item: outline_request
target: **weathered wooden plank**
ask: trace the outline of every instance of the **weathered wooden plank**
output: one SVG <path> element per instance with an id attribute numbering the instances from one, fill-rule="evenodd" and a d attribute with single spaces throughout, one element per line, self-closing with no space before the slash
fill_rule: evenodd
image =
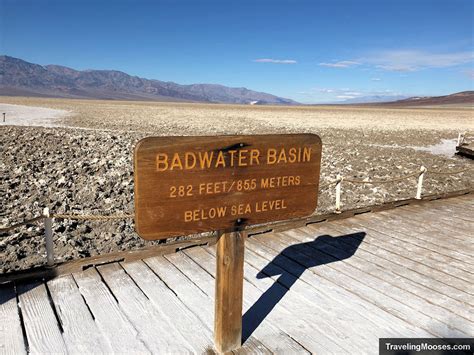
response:
<path id="1" fill-rule="evenodd" d="M 437 203 L 430 207 L 429 211 L 440 214 L 443 220 L 449 221 L 450 215 L 454 215 L 464 224 L 472 228 L 474 225 L 474 206 L 471 206 L 466 203 L 460 204 L 456 203 L 454 204 L 447 201 L 441 203 Z"/>
<path id="2" fill-rule="evenodd" d="M 391 214 L 384 211 L 374 217 L 374 219 L 381 221 L 390 228 L 396 227 L 402 232 L 416 238 L 420 234 L 434 233 L 442 236 L 438 238 L 431 238 L 430 241 L 435 244 L 445 247 L 451 250 L 458 251 L 458 253 L 468 256 L 469 252 L 474 252 L 474 246 L 466 241 L 469 236 L 461 239 L 457 238 L 446 238 L 446 228 L 440 229 L 430 227 L 438 223 L 431 218 L 426 218 L 423 220 L 419 219 L 421 224 L 417 225 L 412 222 L 408 223 L 409 218 L 413 219 L 413 214 L 405 212 L 401 216 L 397 216 L 394 212 Z M 450 231 L 447 231 L 450 235 L 454 234 Z M 459 236 L 459 231 L 455 233 Z"/>
<path id="3" fill-rule="evenodd" d="M 474 221 L 474 217 L 472 217 L 471 213 L 474 212 L 474 197 L 472 194 L 466 196 L 463 198 L 460 197 L 451 199 L 445 199 L 437 201 L 433 206 L 441 209 L 445 207 L 452 208 L 456 209 L 457 212 L 469 221 Z"/>
<path id="4" fill-rule="evenodd" d="M 441 254 L 431 250 L 409 242 L 404 242 L 397 238 L 399 234 L 395 233 L 390 235 L 371 230 L 368 236 L 374 236 L 374 238 L 366 238 L 366 242 L 372 242 L 389 249 L 391 251 L 399 255 L 405 255 L 408 249 L 411 254 L 411 259 L 425 264 L 435 269 L 443 271 L 449 274 L 454 273 L 454 274 L 459 273 L 461 278 L 467 277 L 472 273 L 473 265 L 465 263 L 446 255 Z M 336 227 L 343 224 L 345 225 L 364 226 L 353 221 L 346 223 L 340 223 L 337 221 L 330 225 Z"/>
<path id="5" fill-rule="evenodd" d="M 263 280 L 270 281 L 270 288 L 266 287 L 264 296 L 268 290 L 284 288 L 281 300 L 282 304 L 286 306 L 292 315 L 291 322 L 295 322 L 295 317 L 308 322 L 314 328 L 313 332 L 317 332 L 330 338 L 337 337 L 347 339 L 347 343 L 337 344 L 347 351 L 351 351 L 355 348 L 366 349 L 377 339 L 370 339 L 371 335 L 363 331 L 365 325 L 352 321 L 357 318 L 356 313 L 353 308 L 348 308 L 340 304 L 329 303 L 319 290 L 310 290 L 305 283 L 300 280 L 298 275 L 294 275 L 283 270 L 279 270 L 265 260 L 259 259 L 251 252 L 247 252 L 247 262 L 249 266 L 246 270 L 246 277 L 258 287 Z M 307 318 L 309 309 L 318 315 L 318 321 L 314 322 L 314 316 Z M 326 322 L 327 319 L 338 319 L 339 323 L 336 325 L 332 322 Z M 214 248 L 212 247 L 206 250 L 214 252 Z M 357 338 L 352 338 L 351 334 L 357 334 Z M 271 270 L 270 276 L 264 270 Z M 263 296 L 262 300 L 267 300 Z"/>
<path id="6" fill-rule="evenodd" d="M 413 206 L 409 205 L 390 211 L 383 211 L 388 213 L 382 213 L 378 215 L 384 218 L 388 217 L 390 219 L 403 219 L 408 222 L 410 221 L 415 231 L 424 231 L 433 229 L 446 231 L 446 226 L 450 231 L 453 227 L 455 232 L 457 227 L 452 224 L 453 219 L 457 219 L 457 213 L 453 214 L 450 212 L 444 211 L 437 209 L 436 204 L 428 206 Z"/>
<path id="7" fill-rule="evenodd" d="M 312 352 L 335 353 L 348 352 L 338 344 L 331 344 L 330 337 L 324 332 L 324 328 L 321 324 L 314 322 L 314 316 L 308 322 L 308 307 L 304 308 L 307 315 L 298 317 L 294 308 L 305 307 L 304 299 L 299 298 L 296 302 L 297 306 L 290 309 L 284 303 L 289 303 L 296 293 L 289 291 L 281 285 L 273 282 L 273 280 L 264 278 L 257 280 L 255 275 L 259 272 L 246 262 L 244 264 L 244 287 L 246 291 L 246 298 L 252 299 L 254 302 L 247 303 L 244 316 L 244 320 L 247 326 L 244 330 L 245 333 L 257 334 L 262 326 L 264 330 L 263 324 L 267 322 L 277 327 L 297 341 L 306 349 Z M 211 250 L 198 248 L 197 250 L 189 250 L 188 252 L 191 258 L 196 258 L 196 263 L 203 267 L 208 271 L 212 271 L 215 267 L 215 249 Z M 278 299 L 280 295 L 286 294 L 283 302 L 275 302 L 275 297 Z M 310 335 L 317 333 L 317 337 Z"/>
<path id="8" fill-rule="evenodd" d="M 368 275 L 358 272 L 355 268 L 349 267 L 343 263 L 334 263 L 334 258 L 329 256 L 314 249 L 309 249 L 299 246 L 300 243 L 295 243 L 283 233 L 279 233 L 276 238 L 261 238 L 261 242 L 267 242 L 277 248 L 276 250 L 282 252 L 287 256 L 297 262 L 310 268 L 314 263 L 314 258 L 330 261 L 330 265 L 321 265 L 317 268 L 311 269 L 311 272 L 325 272 L 327 277 L 332 277 L 339 281 L 341 285 L 367 299 L 370 299 L 373 303 L 399 317 L 406 320 L 424 330 L 423 333 L 428 332 L 436 336 L 445 336 L 457 334 L 462 337 L 463 333 L 422 313 L 414 312 L 413 308 L 397 300 L 376 288 L 379 280 L 375 280 Z M 293 248 L 287 247 L 294 244 Z"/>
<path id="9" fill-rule="evenodd" d="M 472 300 L 463 292 L 438 281 L 428 278 L 424 275 L 405 267 L 401 268 L 399 264 L 393 263 L 391 257 L 384 257 L 379 251 L 383 250 L 382 254 L 387 250 L 383 244 L 382 248 L 378 243 L 378 235 L 374 233 L 370 233 L 365 236 L 363 243 L 360 245 L 360 249 L 368 253 L 359 254 L 359 256 L 388 270 L 396 276 L 390 275 L 386 280 L 393 280 L 398 283 L 400 279 L 402 283 L 409 282 L 409 289 L 428 299 L 433 303 L 444 307 L 451 310 L 461 316 L 474 321 L 474 312 L 469 305 L 474 305 L 474 300 Z M 342 234 L 351 233 L 352 229 L 348 228 L 345 224 L 339 224 L 332 223 L 330 228 L 335 230 Z M 350 239 L 344 239 L 344 243 L 351 243 L 356 241 Z M 395 246 L 398 241 L 389 239 L 394 242 L 391 245 Z M 457 297 L 452 297 L 454 293 Z"/>
<path id="10" fill-rule="evenodd" d="M 472 212 L 467 213 L 463 210 L 454 207 L 443 205 L 435 205 L 427 207 L 419 206 L 405 206 L 391 212 L 395 215 L 399 215 L 410 218 L 408 220 L 421 221 L 420 226 L 426 226 L 426 222 L 429 221 L 429 227 L 431 228 L 435 226 L 443 231 L 447 229 L 456 232 L 458 231 L 464 233 L 471 231 L 474 227 L 474 222 L 464 219 L 464 218 Z M 456 220 L 456 224 L 452 222 Z"/>
<path id="11" fill-rule="evenodd" d="M 98 270 L 105 282 L 116 298 L 119 303 L 121 309 L 138 332 L 140 337 L 148 349 L 153 353 L 171 353 L 196 352 L 205 352 L 204 348 L 195 348 L 182 336 L 178 330 L 180 318 L 178 317 L 170 319 L 169 311 L 165 312 L 151 303 L 141 290 L 137 286 L 133 280 L 126 274 L 124 270 L 118 263 L 98 267 Z"/>
<path id="12" fill-rule="evenodd" d="M 178 293 L 177 288 L 180 288 L 181 293 L 180 297 L 187 298 L 189 294 L 195 294 L 191 289 L 196 288 L 200 290 L 202 297 L 206 297 L 206 301 L 197 302 L 198 306 L 193 304 L 196 303 L 189 299 L 186 303 L 198 307 L 196 312 L 201 313 L 203 312 L 208 324 L 213 324 L 214 320 L 214 311 L 215 278 L 214 280 L 215 267 L 212 275 L 208 273 L 199 265 L 198 265 L 183 252 L 174 254 L 166 255 L 165 259 L 181 272 L 174 276 L 187 280 L 180 282 L 174 277 L 170 282 L 174 285 L 173 289 Z M 279 347 L 281 342 L 279 333 L 275 330 L 272 334 L 271 342 L 269 338 L 261 337 L 261 333 L 246 339 L 245 338 L 241 348 L 234 351 L 234 353 L 268 353 Z M 301 353 L 298 347 L 289 339 L 281 348 L 286 350 L 290 349 Z M 182 289 L 181 285 L 187 285 L 187 290 Z M 243 298 L 243 305 L 247 304 L 247 299 Z M 164 276 L 168 281 L 170 275 Z M 193 248 L 194 251 L 200 248 Z"/>
<path id="13" fill-rule="evenodd" d="M 186 306 L 196 314 L 207 327 L 212 338 L 213 325 L 214 319 L 214 288 L 215 286 L 213 277 L 206 278 L 210 275 L 203 274 L 201 268 L 194 265 L 186 265 L 185 253 L 179 252 L 180 253 L 170 254 L 162 258 L 158 258 L 148 259 L 145 261 L 153 270 L 157 270 L 159 276 Z M 191 268 L 193 274 L 192 278 L 186 277 L 187 273 L 183 268 Z M 177 259 L 185 259 L 183 264 L 176 264 Z M 207 293 L 208 289 L 213 291 L 209 294 Z"/>
<path id="14" fill-rule="evenodd" d="M 336 243 L 329 238 L 325 238 L 322 243 L 313 243 L 309 244 L 314 250 L 326 254 L 343 262 L 333 264 L 341 271 L 359 278 L 363 278 L 367 285 L 406 306 L 416 312 L 418 318 L 425 317 L 430 320 L 431 324 L 446 332 L 450 332 L 460 337 L 465 336 L 474 329 L 468 328 L 473 324 L 461 318 L 448 319 L 452 316 L 452 313 L 443 308 L 433 305 L 425 300 L 386 281 L 382 278 L 377 277 L 368 272 L 375 265 L 368 265 L 362 261 L 355 255 L 350 258 L 344 258 L 346 252 L 340 248 L 334 246 Z M 305 237 L 299 230 L 285 232 L 285 237 L 288 236 L 299 242 L 308 242 L 314 240 L 314 234 Z M 304 250 L 310 256 L 313 250 Z M 289 243 L 292 240 L 288 239 Z M 302 248 L 297 249 L 303 250 Z"/>
<path id="15" fill-rule="evenodd" d="M 431 230 L 437 230 L 449 233 L 450 241 L 454 235 L 455 237 L 455 242 L 472 246 L 472 242 L 469 237 L 471 236 L 472 227 L 468 221 L 464 221 L 458 217 L 456 213 L 445 211 L 441 211 L 434 208 L 417 208 L 417 206 L 403 206 L 405 207 L 392 211 L 383 211 L 388 213 L 379 214 L 381 216 L 385 216 L 393 220 L 402 220 L 415 230 L 421 232 Z"/>
<path id="16" fill-rule="evenodd" d="M 402 242 L 398 239 L 388 235 L 372 231 L 367 235 L 374 238 L 365 238 L 366 242 L 378 245 L 398 255 L 404 256 L 408 252 L 410 252 L 410 259 L 426 265 L 432 268 L 460 278 L 469 281 L 472 279 L 472 272 L 474 269 L 473 265 L 464 263 L 451 257 L 437 253 L 429 249 L 421 247 L 415 244 Z M 338 222 L 330 226 L 335 227 L 339 226 Z"/>
<path id="17" fill-rule="evenodd" d="M 118 305 L 116 300 L 113 295 L 102 281 L 100 276 L 94 268 L 91 268 L 79 273 L 72 274 L 79 288 L 79 289 L 95 318 L 95 321 L 102 334 L 106 337 L 114 352 L 123 353 L 148 353 L 150 352 L 139 335 L 137 331 L 129 321 Z"/>
<path id="18" fill-rule="evenodd" d="M 470 255 L 474 254 L 474 246 L 461 245 L 456 245 L 453 243 L 455 235 L 453 234 L 449 235 L 451 236 L 450 240 L 446 240 L 446 236 L 450 233 L 449 231 L 433 230 L 429 230 L 421 233 L 414 234 L 414 238 L 420 239 L 424 242 L 433 241 L 437 244 L 445 244 L 439 246 L 446 250 L 450 253 L 456 252 L 456 254 L 464 256 L 463 262 L 467 264 L 474 265 L 474 259 L 469 259 Z M 469 236 L 464 237 L 469 239 Z M 446 247 L 449 246 L 449 248 Z"/>
<path id="19" fill-rule="evenodd" d="M 215 281 L 213 276 L 215 272 L 216 266 L 215 258 L 198 248 L 186 250 L 186 253 L 179 253 L 165 256 L 171 262 L 198 287 L 212 300 L 215 290 Z M 250 338 L 247 333 L 245 336 L 246 330 L 244 327 L 244 340 L 255 338 L 273 352 L 281 352 L 307 353 L 307 351 L 289 338 L 285 333 L 275 329 L 268 329 L 267 324 L 262 324 L 262 327 L 257 328 Z M 251 306 L 248 297 L 249 287 L 248 282 L 244 279 L 244 311 Z M 204 258 L 200 258 L 198 263 L 186 254 L 190 253 L 195 256 L 200 250 Z M 209 260 L 212 260 L 211 268 L 204 269 L 205 265 L 209 266 Z M 280 324 L 276 322 L 270 322 L 273 324 Z"/>
<path id="20" fill-rule="evenodd" d="M 474 207 L 474 194 L 472 190 L 472 188 L 469 194 L 463 194 L 452 199 L 454 201 L 452 202 L 467 203 Z"/>
<path id="21" fill-rule="evenodd" d="M 213 298 L 215 281 L 212 273 L 215 268 L 215 258 L 204 251 L 200 248 L 194 248 L 183 252 L 166 256 L 166 258 L 176 266 L 198 287 L 204 291 L 209 298 Z M 263 345 L 273 352 L 280 353 L 286 352 L 297 353 L 309 353 L 302 346 L 295 341 L 283 331 L 274 326 L 275 322 L 269 320 L 263 322 L 260 326 L 256 328 L 253 334 L 257 340 L 261 341 Z M 245 313 L 261 295 L 261 294 L 255 287 L 244 280 L 244 290 L 243 309 Z M 244 327 L 244 337 L 245 333 L 246 329 Z M 245 325 L 249 325 L 247 321 Z"/>
<path id="22" fill-rule="evenodd" d="M 214 305 L 213 298 L 209 298 L 199 287 L 188 278 L 177 268 L 165 258 L 152 258 L 146 260 L 147 265 L 175 292 L 180 300 L 195 314 L 201 319 L 206 326 L 209 333 L 209 337 L 212 339 L 213 335 L 212 331 L 214 318 Z M 253 337 L 243 344 L 241 350 L 250 352 L 266 354 L 270 352 L 265 346 Z M 213 345 L 208 348 L 213 350 Z M 211 287 L 214 289 L 214 282 Z M 211 339 L 211 344 L 214 343 Z"/>
<path id="23" fill-rule="evenodd" d="M 428 209 L 427 208 L 419 209 L 415 207 L 408 206 L 408 208 L 391 211 L 385 211 L 379 215 L 386 216 L 392 220 L 401 221 L 409 228 L 422 232 L 430 231 L 434 229 L 440 231 L 444 232 L 448 231 L 450 236 L 449 241 L 454 245 L 462 245 L 472 249 L 474 247 L 472 242 L 469 237 L 471 236 L 474 229 L 474 226 L 471 226 L 466 222 L 458 218 L 457 214 L 453 214 L 446 219 L 445 218 L 448 214 L 448 212 L 436 212 L 436 210 Z"/>
<path id="24" fill-rule="evenodd" d="M 268 263 L 277 270 L 281 269 L 295 276 L 301 275 L 300 279 L 305 282 L 305 287 L 314 288 L 323 294 L 324 300 L 320 305 L 330 302 L 336 302 L 341 309 L 348 307 L 358 313 L 353 318 L 353 322 L 360 322 L 364 328 L 364 333 L 369 334 L 375 337 L 394 337 L 411 336 L 415 337 L 420 335 L 420 330 L 403 320 L 398 318 L 373 304 L 370 300 L 362 298 L 358 295 L 339 286 L 339 281 L 335 282 L 315 272 L 305 272 L 308 268 L 279 253 L 275 258 L 275 250 L 270 248 L 266 244 L 255 241 L 248 241 L 246 244 L 252 256 L 252 264 L 259 269 L 265 268 Z M 318 271 L 319 266 L 311 268 Z M 263 242 L 265 238 L 256 238 Z M 337 313 L 335 313 L 333 318 L 337 319 Z M 285 278 L 281 281 L 285 284 Z"/>
<path id="25" fill-rule="evenodd" d="M 23 336 L 20 317 L 17 303 L 16 294 L 13 283 L 9 283 L 7 284 L 0 284 L 0 353 L 5 354 L 26 354 L 27 351 Z"/>
<path id="26" fill-rule="evenodd" d="M 362 322 L 357 321 L 360 316 L 353 307 L 336 302 L 336 300 L 327 298 L 320 288 L 314 289 L 309 288 L 306 283 L 300 280 L 301 275 L 289 273 L 286 268 L 277 267 L 267 260 L 252 251 L 247 251 L 247 257 L 248 263 L 253 267 L 249 269 L 255 274 L 254 281 L 259 277 L 265 277 L 273 280 L 275 286 L 277 284 L 289 289 L 282 300 L 283 303 L 291 313 L 290 323 L 296 317 L 300 317 L 304 320 L 313 325 L 317 322 L 323 329 L 322 331 L 316 328 L 314 332 L 326 334 L 329 338 L 334 334 L 333 327 L 344 335 L 338 339 L 345 339 L 337 345 L 350 352 L 367 351 L 378 338 L 374 335 L 375 324 L 366 319 Z M 306 314 L 311 314 L 311 319 L 306 318 Z M 331 319 L 331 321 L 326 323 L 326 319 Z M 368 329 L 372 330 L 370 332 L 364 331 Z"/>
<path id="27" fill-rule="evenodd" d="M 47 284 L 50 292 L 63 328 L 63 337 L 67 347 L 68 352 L 80 354 L 100 353 L 105 354 L 112 352 L 112 348 L 107 340 L 103 337 L 82 297 L 76 284 L 72 276 L 68 275 L 51 280 Z"/>
<path id="28" fill-rule="evenodd" d="M 460 209 L 460 210 L 468 213 L 465 217 L 470 217 L 467 219 L 474 222 L 474 218 L 470 213 L 474 211 L 474 194 L 469 194 L 471 195 L 461 196 L 457 198 L 450 199 L 446 199 L 446 203 L 441 203 L 441 200 L 439 204 L 441 206 L 446 205 L 455 207 Z"/>
<path id="29" fill-rule="evenodd" d="M 47 290 L 44 284 L 40 282 L 34 282 L 26 284 L 21 284 L 17 285 L 17 291 L 27 337 L 29 353 L 38 354 L 50 353 L 67 354 L 67 349 L 62 336 L 60 326 L 56 317 L 48 296 Z"/>
<path id="30" fill-rule="evenodd" d="M 444 246 L 440 246 L 439 244 L 434 242 L 433 238 L 421 235 L 420 233 L 414 233 L 403 228 L 400 224 L 387 224 L 385 220 L 384 225 L 380 224 L 381 219 L 375 215 L 368 219 L 367 216 L 359 215 L 352 219 L 364 227 L 391 236 L 395 229 L 397 232 L 395 238 L 424 247 L 441 254 L 451 257 L 468 264 L 474 265 L 474 261 L 471 261 L 469 257 L 454 248 L 448 248 Z"/>
<path id="31" fill-rule="evenodd" d="M 453 218 L 450 221 L 448 218 L 444 219 L 435 213 L 431 213 L 436 211 L 429 211 L 430 213 L 425 213 L 418 216 L 417 214 L 409 223 L 414 224 L 418 223 L 424 225 L 428 221 L 430 221 L 428 227 L 427 225 L 425 231 L 430 231 L 434 230 L 440 233 L 449 233 L 449 242 L 454 245 L 465 246 L 470 250 L 474 250 L 474 244 L 470 237 L 474 229 L 474 225 L 472 226 L 468 225 L 468 222 L 463 221 L 458 215 L 453 214 Z M 406 215 L 400 214 L 399 218 L 405 218 Z M 408 213 L 408 211 L 403 211 L 403 213 Z"/>
<path id="32" fill-rule="evenodd" d="M 400 239 L 397 239 L 398 235 L 395 231 L 390 235 L 381 233 L 371 230 L 368 234 L 369 238 L 365 238 L 365 242 L 379 246 L 389 252 L 400 256 L 403 260 L 409 251 L 410 259 L 438 271 L 445 273 L 447 277 L 456 277 L 467 282 L 471 282 L 473 278 L 473 272 L 474 268 L 471 264 L 466 264 L 456 259 L 434 252 L 429 249 L 410 243 L 400 243 Z M 361 225 L 352 221 L 339 221 L 331 224 L 331 227 L 344 226 L 349 230 L 353 226 L 357 228 L 361 228 Z M 325 226 L 321 225 L 322 229 Z"/>
<path id="33" fill-rule="evenodd" d="M 166 310 L 167 316 L 172 320 L 179 319 L 179 332 L 186 337 L 189 343 L 207 352 L 213 352 L 213 340 L 212 336 L 211 325 L 202 321 L 188 306 L 184 304 L 171 287 L 169 283 L 148 266 L 148 264 L 153 266 L 155 260 L 166 260 L 162 257 L 151 258 L 146 259 L 146 263 L 140 261 L 129 263 L 123 263 L 122 266 L 133 279 L 153 304 Z M 172 270 L 174 274 L 180 270 Z M 197 292 L 194 296 L 198 298 Z"/>
<path id="34" fill-rule="evenodd" d="M 380 288 L 382 291 L 389 290 L 392 297 L 411 306 L 415 309 L 444 323 L 449 318 L 449 325 L 455 327 L 459 330 L 468 329 L 473 326 L 472 320 L 473 316 L 471 314 L 467 319 L 463 317 L 452 317 L 452 309 L 437 305 L 432 302 L 433 298 L 436 298 L 432 291 L 421 289 L 415 284 L 403 278 L 398 278 L 390 269 L 382 267 L 376 263 L 377 259 L 371 254 L 360 248 L 354 256 L 343 260 L 345 264 L 350 265 L 359 270 L 373 276 L 379 280 Z M 346 254 L 346 250 L 360 244 L 360 241 L 353 237 L 351 243 L 347 242 L 350 238 L 334 237 L 332 238 L 321 238 L 322 242 L 310 246 L 327 254 L 339 259 Z M 314 240 L 315 233 L 307 233 L 303 234 L 304 230 L 296 230 L 298 231 L 286 233 L 291 237 L 304 242 Z M 330 235 L 338 235 L 338 232 L 330 227 L 322 230 Z"/>
<path id="35" fill-rule="evenodd" d="M 442 207 L 456 208 L 460 213 L 465 212 L 474 211 L 474 194 L 470 194 L 458 197 L 450 199 L 441 199 L 436 201 L 432 204 L 433 208 L 444 208 Z M 470 219 L 472 220 L 472 215 Z"/>
<path id="36" fill-rule="evenodd" d="M 304 272 L 307 268 L 300 265 L 296 268 L 279 255 L 271 259 L 264 258 L 261 253 L 260 245 L 256 245 L 254 250 L 248 252 L 249 263 L 258 269 L 271 271 L 268 277 L 284 285 L 291 286 L 293 290 L 307 299 L 312 298 L 315 303 L 324 309 L 328 309 L 330 313 L 331 324 L 336 327 L 345 334 L 343 338 L 339 338 L 340 343 L 339 345 L 347 349 L 351 352 L 369 352 L 372 347 L 377 341 L 381 334 L 399 334 L 400 329 L 404 329 L 406 334 L 417 334 L 412 331 L 406 331 L 411 327 L 406 325 L 403 328 L 399 327 L 397 331 L 387 320 L 378 319 L 378 323 L 374 323 L 374 319 L 379 317 L 367 318 L 362 316 L 357 308 L 357 302 L 351 302 L 344 304 L 337 298 L 332 298 L 324 292 L 324 288 L 318 280 L 317 287 L 308 286 L 307 281 L 287 282 L 292 279 L 285 275 L 291 275 L 296 278 L 301 278 L 300 274 L 310 274 Z M 305 308 L 307 313 L 317 313 L 317 322 L 328 316 L 321 313 L 314 303 L 310 303 L 309 307 Z M 294 317 L 302 317 L 301 313 L 293 303 L 288 306 L 292 311 Z M 285 276 L 280 278 L 271 275 L 278 273 Z M 359 341 L 355 341 L 354 337 L 363 337 Z M 346 329 L 349 323 L 352 330 L 352 332 Z M 296 307 L 296 311 L 292 310 Z M 350 323 L 347 319 L 351 319 Z"/>
<path id="37" fill-rule="evenodd" d="M 389 265 L 386 263 L 394 263 L 399 266 L 393 270 L 398 275 L 412 280 L 438 292 L 457 300 L 459 302 L 467 304 L 474 304 L 474 300 L 471 299 L 465 291 L 446 283 L 446 278 L 443 274 L 441 277 L 435 278 L 431 277 L 433 269 L 424 269 L 427 273 L 426 275 L 421 271 L 414 269 L 409 265 L 406 265 L 405 261 L 400 261 L 398 257 L 393 255 L 390 251 L 379 246 L 377 239 L 392 238 L 396 240 L 399 240 L 394 237 L 386 235 L 372 230 L 368 230 L 368 233 L 373 236 L 374 240 L 370 243 L 365 243 L 360 247 L 386 260 L 383 265 Z M 356 224 L 352 221 L 348 223 L 341 221 L 336 225 L 346 228 L 346 232 L 349 233 Z M 405 243 L 405 240 L 400 240 L 400 243 Z M 400 236 L 398 233 L 397 238 Z"/>
<path id="38" fill-rule="evenodd" d="M 467 194 L 463 194 L 459 196 L 452 200 L 464 200 L 474 206 L 474 195 L 472 191 L 469 191 L 471 192 Z"/>

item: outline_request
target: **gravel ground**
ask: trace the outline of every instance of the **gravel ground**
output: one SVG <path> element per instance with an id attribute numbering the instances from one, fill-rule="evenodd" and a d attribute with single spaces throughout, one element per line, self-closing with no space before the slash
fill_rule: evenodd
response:
<path id="1" fill-rule="evenodd" d="M 243 120 L 238 124 L 234 122 L 226 127 L 216 124 L 209 132 L 204 129 L 170 120 L 158 126 L 148 126 L 139 132 L 119 130 L 104 130 L 0 126 L 0 148 L 2 158 L 0 162 L 0 194 L 2 201 L 0 212 L 0 223 L 6 226 L 40 214 L 43 208 L 47 206 L 55 213 L 104 214 L 127 213 L 133 212 L 133 180 L 132 153 L 135 143 L 143 137 L 153 135 L 181 135 L 224 132 L 228 134 L 247 133 L 272 133 L 312 131 L 319 134 L 323 141 L 323 159 L 321 173 L 321 184 L 331 181 L 338 173 L 348 178 L 371 179 L 395 177 L 419 170 L 422 164 L 432 170 L 456 170 L 469 166 L 474 167 L 473 162 L 467 159 L 432 154 L 428 151 L 416 150 L 407 146 L 419 146 L 426 147 L 457 136 L 457 131 L 444 129 L 431 130 L 424 128 L 393 131 L 363 128 L 341 129 L 295 125 L 283 129 L 281 125 L 272 125 L 266 121 L 251 122 Z M 59 262 L 121 250 L 129 250 L 157 243 L 143 241 L 135 234 L 132 220 L 101 222 L 64 220 L 54 222 L 55 253 Z M 0 273 L 44 265 L 45 254 L 42 223 L 31 225 L 0 235 Z M 378 185 L 355 185 L 348 183 L 343 184 L 342 202 L 345 209 L 413 197 L 416 191 L 416 177 L 397 183 Z M 443 176 L 426 175 L 423 194 L 431 194 L 473 188 L 474 169 L 464 173 L 447 177 Z M 321 190 L 319 198 L 317 214 L 334 210 L 334 188 Z"/>
<path id="2" fill-rule="evenodd" d="M 2 153 L 0 189 L 3 200 L 0 218 L 3 225 L 9 225 L 38 215 L 46 205 L 55 213 L 113 214 L 133 212 L 133 184 L 132 151 L 134 144 L 147 134 L 53 128 L 26 128 L 9 126 L 1 128 L 0 142 Z M 396 177 L 419 169 L 421 164 L 441 170 L 457 169 L 472 163 L 465 159 L 457 158 L 453 159 L 411 149 L 396 149 L 375 147 L 346 140 L 357 132 L 341 131 L 337 137 L 331 132 L 320 132 L 324 145 L 321 184 L 331 181 L 337 173 L 358 179 Z M 70 260 L 120 250 L 129 250 L 154 243 L 141 240 L 135 233 L 132 220 L 101 222 L 63 220 L 54 222 L 55 251 L 59 261 Z M 1 273 L 45 264 L 45 255 L 42 223 L 18 229 L 0 236 Z M 371 205 L 387 201 L 413 197 L 416 190 L 416 177 L 395 184 L 373 185 L 361 185 L 343 184 L 342 204 L 346 208 Z M 423 192 L 428 194 L 472 188 L 473 171 L 448 177 L 427 176 Z M 334 192 L 332 188 L 321 191 L 318 204 L 318 214 L 334 209 Z"/>

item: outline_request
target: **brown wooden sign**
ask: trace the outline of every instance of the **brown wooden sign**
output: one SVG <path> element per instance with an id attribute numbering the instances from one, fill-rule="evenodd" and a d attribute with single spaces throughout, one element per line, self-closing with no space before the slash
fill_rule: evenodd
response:
<path id="1" fill-rule="evenodd" d="M 315 134 L 289 134 L 279 135 L 189 137 L 152 137 L 141 140 L 135 148 L 135 218 L 136 230 L 142 238 L 151 240 L 216 230 L 229 231 L 244 227 L 243 226 L 307 216 L 313 213 L 317 204 L 321 155 L 321 139 Z"/>

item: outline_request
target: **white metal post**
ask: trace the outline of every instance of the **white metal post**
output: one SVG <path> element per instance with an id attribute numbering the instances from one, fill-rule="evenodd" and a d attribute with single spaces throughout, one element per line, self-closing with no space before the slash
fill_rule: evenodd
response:
<path id="1" fill-rule="evenodd" d="M 460 132 L 458 135 L 457 144 L 457 146 L 458 148 L 461 144 L 461 139 L 462 135 Z"/>
<path id="2" fill-rule="evenodd" d="M 340 213 L 340 205 L 341 189 L 342 177 L 341 175 L 337 175 L 336 180 L 336 213 Z"/>
<path id="3" fill-rule="evenodd" d="M 53 219 L 50 215 L 49 208 L 44 208 L 43 213 L 45 217 L 44 221 L 45 229 L 45 241 L 46 249 L 47 265 L 49 266 L 53 266 L 54 264 L 54 251 L 53 236 L 52 229 Z"/>
<path id="4" fill-rule="evenodd" d="M 421 199 L 422 188 L 424 175 L 427 170 L 424 166 L 421 166 L 420 173 L 418 179 L 418 184 L 417 188 L 416 199 Z"/>

